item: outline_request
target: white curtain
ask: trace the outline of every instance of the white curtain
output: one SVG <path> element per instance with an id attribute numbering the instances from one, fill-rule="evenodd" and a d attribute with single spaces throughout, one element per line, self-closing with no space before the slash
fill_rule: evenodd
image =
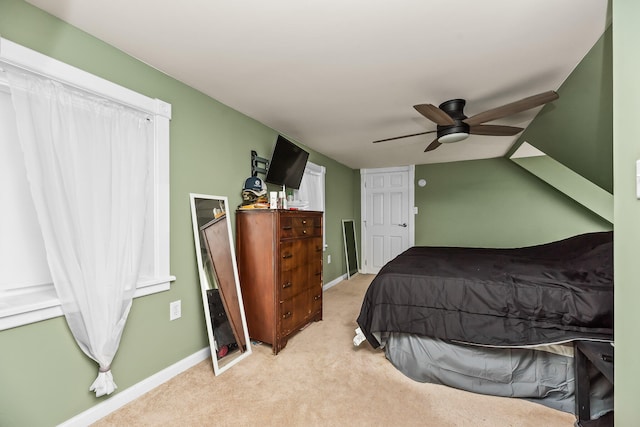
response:
<path id="1" fill-rule="evenodd" d="M 152 149 L 152 125 L 142 113 L 46 79 L 17 70 L 7 70 L 29 185 L 43 237 L 51 275 L 71 332 L 83 352 L 99 364 L 98 376 L 89 389 L 99 396 L 112 393 L 116 387 L 110 368 L 121 338 L 137 283 L 143 239 L 144 220 L 147 203 L 145 193 Z"/>

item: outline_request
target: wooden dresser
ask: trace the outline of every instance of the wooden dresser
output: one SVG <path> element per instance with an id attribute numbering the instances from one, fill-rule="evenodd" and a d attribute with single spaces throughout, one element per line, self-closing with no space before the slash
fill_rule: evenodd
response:
<path id="1" fill-rule="evenodd" d="M 277 354 L 286 344 L 289 338 L 310 322 L 322 320 L 322 265 L 323 261 L 322 212 L 261 209 L 241 210 L 236 211 L 237 257 L 239 274 L 249 335 L 253 339 L 272 345 L 273 353 Z"/>

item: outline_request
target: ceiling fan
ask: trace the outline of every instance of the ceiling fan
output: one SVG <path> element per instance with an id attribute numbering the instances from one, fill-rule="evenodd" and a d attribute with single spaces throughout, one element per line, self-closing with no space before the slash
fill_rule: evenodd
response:
<path id="1" fill-rule="evenodd" d="M 554 91 L 548 91 L 535 95 L 468 117 L 462 112 L 466 103 L 465 99 L 454 99 L 443 102 L 437 107 L 431 104 L 420 104 L 413 107 L 423 116 L 437 124 L 436 130 L 373 141 L 375 143 L 383 142 L 437 132 L 437 136 L 425 150 L 425 152 L 434 150 L 444 143 L 451 143 L 465 140 L 470 134 L 477 135 L 500 136 L 513 136 L 525 129 L 524 128 L 501 125 L 488 125 L 482 124 L 533 108 L 537 107 L 558 99 L 558 94 Z"/>

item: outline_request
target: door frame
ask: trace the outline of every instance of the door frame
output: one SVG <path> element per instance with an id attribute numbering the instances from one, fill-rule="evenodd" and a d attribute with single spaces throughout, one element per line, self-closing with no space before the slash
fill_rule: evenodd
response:
<path id="1" fill-rule="evenodd" d="M 360 270 L 366 274 L 373 274 L 378 273 L 370 270 L 370 265 L 367 261 L 367 230 L 366 226 L 367 210 L 367 198 L 366 179 L 368 174 L 408 172 L 408 196 L 407 200 L 408 236 L 408 243 L 409 247 L 415 246 L 415 165 L 394 167 L 360 169 L 361 181 L 360 190 L 361 188 L 361 216 L 360 220 L 361 226 L 361 256 L 363 257 Z"/>

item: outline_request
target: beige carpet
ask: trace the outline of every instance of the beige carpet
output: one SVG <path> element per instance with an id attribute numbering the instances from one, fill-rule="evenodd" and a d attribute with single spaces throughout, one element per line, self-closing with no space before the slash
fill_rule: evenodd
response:
<path id="1" fill-rule="evenodd" d="M 528 426 L 573 426 L 576 417 L 528 401 L 475 394 L 442 386 L 415 382 L 399 372 L 386 360 L 382 351 L 373 350 L 367 342 L 356 348 L 352 343 L 355 322 L 366 287 L 373 276 L 357 275 L 350 280 L 341 282 L 324 293 L 324 321 L 312 324 L 291 339 L 287 345 L 277 356 L 273 356 L 268 345 L 254 345 L 252 355 L 218 377 L 214 376 L 210 360 L 200 363 L 95 424 L 101 426 L 382 426 Z"/>

